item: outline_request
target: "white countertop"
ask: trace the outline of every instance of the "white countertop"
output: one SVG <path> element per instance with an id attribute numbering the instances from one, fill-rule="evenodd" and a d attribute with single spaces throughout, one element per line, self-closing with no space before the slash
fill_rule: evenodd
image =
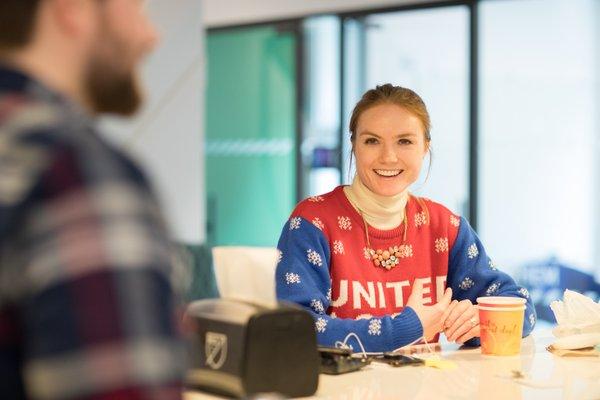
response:
<path id="1" fill-rule="evenodd" d="M 320 374 L 318 392 L 311 399 L 348 400 L 421 399 L 484 399 L 488 400 L 499 399 L 578 399 L 600 399 L 600 357 L 559 357 L 550 353 L 544 348 L 553 341 L 549 331 L 540 331 L 523 340 L 521 354 L 517 356 L 482 356 L 479 349 L 460 349 L 454 344 L 443 344 L 439 354 L 443 359 L 453 361 L 458 367 L 452 370 L 441 370 L 424 366 L 415 367 L 409 366 L 395 368 L 381 363 L 372 363 L 360 371 L 336 376 Z M 203 393 L 190 391 L 185 393 L 184 400 L 197 400 L 220 399 L 221 397 Z M 515 382 L 511 377 L 514 370 L 520 371 L 525 375 L 524 379 Z"/>

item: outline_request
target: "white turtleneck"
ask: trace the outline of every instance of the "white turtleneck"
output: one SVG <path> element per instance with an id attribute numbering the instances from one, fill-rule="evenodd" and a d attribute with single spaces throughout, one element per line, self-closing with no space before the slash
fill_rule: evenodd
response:
<path id="1" fill-rule="evenodd" d="M 404 216 L 404 211 L 408 198 L 408 189 L 394 196 L 382 196 L 374 193 L 362 183 L 357 174 L 351 185 L 343 187 L 344 193 L 350 202 L 364 217 L 368 224 L 378 229 L 385 230 L 396 228 L 402 223 Z"/>

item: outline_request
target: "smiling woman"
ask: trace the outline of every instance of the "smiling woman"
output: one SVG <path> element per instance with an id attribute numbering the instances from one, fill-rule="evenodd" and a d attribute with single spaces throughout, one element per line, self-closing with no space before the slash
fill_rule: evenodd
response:
<path id="1" fill-rule="evenodd" d="M 386 196 L 395 196 L 406 190 L 410 184 L 417 180 L 420 172 L 423 159 L 427 153 L 429 144 L 423 132 L 424 128 L 419 118 L 402 106 L 384 103 L 365 110 L 361 115 L 356 128 L 357 136 L 353 141 L 353 152 L 356 157 L 356 170 L 361 182 L 377 195 Z"/>
<path id="2" fill-rule="evenodd" d="M 278 246 L 281 253 L 276 275 L 278 298 L 301 304 L 314 315 L 319 344 L 330 346 L 347 344 L 359 349 L 359 343 L 346 343 L 349 337 L 357 338 L 368 352 L 389 351 L 420 340 L 437 340 L 439 332 L 444 332 L 449 341 L 478 345 L 479 327 L 477 310 L 473 304 L 477 297 L 487 295 L 524 297 L 528 300 L 523 334 L 528 335 L 535 323 L 535 313 L 526 290 L 517 286 L 511 277 L 497 269 L 466 220 L 454 214 L 441 204 L 411 194 L 408 189 L 418 179 L 424 158 L 430 150 L 430 118 L 425 104 L 415 92 L 406 88 L 386 84 L 367 91 L 355 107 L 350 122 L 350 137 L 357 173 L 351 185 L 338 187 L 329 193 L 304 200 L 297 206 L 283 230 Z"/>

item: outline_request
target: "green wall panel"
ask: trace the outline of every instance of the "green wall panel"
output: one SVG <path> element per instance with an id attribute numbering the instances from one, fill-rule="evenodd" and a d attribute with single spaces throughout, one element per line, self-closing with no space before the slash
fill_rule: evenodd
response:
<path id="1" fill-rule="evenodd" d="M 209 224 L 209 240 L 215 245 L 247 245 L 274 246 L 284 223 L 295 204 L 295 166 L 296 106 L 295 35 L 290 32 L 279 32 L 271 27 L 256 27 L 209 33 L 207 40 L 208 60 L 208 72 L 206 114 L 206 168 L 207 216 Z"/>

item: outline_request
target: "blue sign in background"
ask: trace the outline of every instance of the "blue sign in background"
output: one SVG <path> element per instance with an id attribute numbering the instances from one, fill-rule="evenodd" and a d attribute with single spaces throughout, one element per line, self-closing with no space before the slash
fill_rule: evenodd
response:
<path id="1" fill-rule="evenodd" d="M 557 258 L 550 258 L 549 260 L 525 265 L 521 268 L 519 283 L 528 288 L 530 295 L 535 306 L 538 318 L 555 323 L 554 315 L 548 304 L 555 300 L 562 300 L 564 292 L 567 288 L 587 296 L 597 302 L 600 297 L 600 284 L 594 280 L 594 276 L 562 263 Z"/>

